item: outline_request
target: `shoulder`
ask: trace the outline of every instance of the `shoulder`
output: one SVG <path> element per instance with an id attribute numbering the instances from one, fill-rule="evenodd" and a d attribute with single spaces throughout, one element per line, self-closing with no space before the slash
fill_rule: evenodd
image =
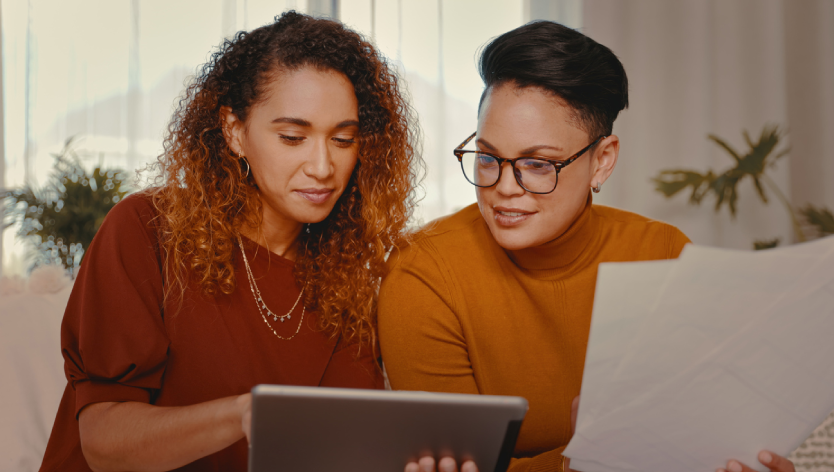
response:
<path id="1" fill-rule="evenodd" d="M 139 245 L 151 247 L 157 252 L 157 248 L 159 236 L 158 220 L 159 212 L 156 208 L 153 201 L 153 189 L 148 189 L 127 196 L 116 204 L 106 215 L 96 233 L 92 246 L 99 246 L 122 247 L 129 252 L 135 250 Z"/>
<path id="2" fill-rule="evenodd" d="M 158 212 L 153 202 L 153 189 L 148 189 L 128 195 L 116 204 L 107 214 L 105 221 L 116 223 L 129 223 L 135 221 L 143 222 L 147 225 L 153 222 L 158 214 Z"/>
<path id="3" fill-rule="evenodd" d="M 472 236 L 482 221 L 482 217 L 476 202 L 456 212 L 432 221 L 422 227 L 415 235 L 415 240 L 429 240 L 440 242 L 462 235 Z"/>
<path id="4" fill-rule="evenodd" d="M 638 253 L 635 260 L 643 259 L 676 258 L 680 253 L 684 245 L 691 242 L 687 236 L 675 226 L 628 211 L 596 204 L 592 206 L 592 210 L 600 222 L 603 235 L 620 248 L 631 248 Z"/>
<path id="5" fill-rule="evenodd" d="M 400 300 L 401 294 L 406 294 L 410 297 L 427 289 L 449 306 L 455 306 L 458 290 L 458 285 L 463 273 L 476 272 L 483 273 L 490 269 L 484 266 L 494 262 L 493 258 L 484 256 L 494 244 L 477 206 L 473 204 L 459 211 L 428 223 L 409 238 L 408 244 L 393 251 L 387 261 L 387 273 L 383 279 L 380 291 L 380 302 L 382 306 L 394 299 Z"/>
<path id="6" fill-rule="evenodd" d="M 482 239 L 481 230 L 488 232 L 477 206 L 473 204 L 457 212 L 430 222 L 409 236 L 407 243 L 392 252 L 387 261 L 387 271 L 381 283 L 379 294 L 378 323 L 380 338 L 386 338 L 390 347 L 392 339 L 405 339 L 415 332 L 440 326 L 442 332 L 455 332 L 460 329 L 456 316 L 462 300 L 460 282 L 470 273 L 485 273 L 484 262 L 489 261 L 490 257 L 483 257 L 485 250 Z"/>
<path id="7" fill-rule="evenodd" d="M 456 212 L 429 222 L 411 235 L 406 246 L 396 249 L 389 260 L 389 268 L 416 260 L 418 254 L 426 256 L 430 259 L 443 259 L 445 255 L 467 253 L 483 237 L 485 228 L 480 211 L 477 204 L 472 204 Z"/>
<path id="8" fill-rule="evenodd" d="M 146 189 L 126 196 L 112 207 L 103 219 L 99 221 L 99 226 L 96 230 L 96 239 L 102 239 L 104 235 L 118 233 L 121 237 L 128 233 L 135 233 L 139 232 L 155 239 L 156 227 L 159 213 L 154 204 L 153 199 L 154 189 Z"/>

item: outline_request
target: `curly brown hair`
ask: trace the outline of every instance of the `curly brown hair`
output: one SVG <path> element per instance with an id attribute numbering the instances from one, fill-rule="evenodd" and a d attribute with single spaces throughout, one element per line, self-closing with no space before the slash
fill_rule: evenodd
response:
<path id="1" fill-rule="evenodd" d="M 159 186 L 153 193 L 153 201 L 162 218 L 162 242 L 167 268 L 186 268 L 170 272 L 175 274 L 165 295 L 183 293 L 187 284 L 196 282 L 206 295 L 231 294 L 236 282 L 234 267 L 235 245 L 241 226 L 257 227 L 261 222 L 261 203 L 258 191 L 225 140 L 220 107 L 228 107 L 244 123 L 251 107 L 263 98 L 263 87 L 279 73 L 307 66 L 343 73 L 353 85 L 359 108 L 359 158 L 346 189 L 327 218 L 301 233 L 295 269 L 296 282 L 306 286 L 305 307 L 317 312 L 321 330 L 375 346 L 377 293 L 387 254 L 400 243 L 415 205 L 415 187 L 423 164 L 417 149 L 418 133 L 411 108 L 398 87 L 398 78 L 371 44 L 339 22 L 312 17 L 289 11 L 276 18 L 275 22 L 225 41 L 200 70 L 186 90 L 170 122 L 162 156 L 158 157 Z"/>

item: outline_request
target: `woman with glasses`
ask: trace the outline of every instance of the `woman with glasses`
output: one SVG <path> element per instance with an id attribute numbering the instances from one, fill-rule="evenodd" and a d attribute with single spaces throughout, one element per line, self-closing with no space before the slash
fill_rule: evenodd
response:
<path id="1" fill-rule="evenodd" d="M 593 204 L 593 194 L 601 191 L 617 164 L 620 141 L 612 132 L 613 121 L 628 104 L 626 75 L 622 64 L 609 49 L 576 31 L 552 22 L 533 22 L 498 37 L 486 46 L 480 59 L 480 73 L 485 85 L 479 108 L 477 130 L 453 151 L 462 168 L 461 185 L 475 185 L 477 203 L 431 223 L 416 234 L 409 246 L 392 255 L 380 295 L 379 330 L 382 354 L 393 389 L 523 396 L 529 401 L 529 410 L 520 432 L 510 471 L 563 471 L 570 465 L 562 453 L 572 434 L 572 408 L 580 391 L 598 265 L 603 262 L 676 258 L 689 240 L 678 228 L 629 212 Z M 434 459 L 423 458 L 421 464 L 431 468 Z M 440 466 L 453 466 L 453 460 L 443 459 Z"/>
<path id="2" fill-rule="evenodd" d="M 270 24 L 225 41 L 188 87 L 170 124 L 156 186 L 125 198 L 108 214 L 84 259 L 63 320 L 61 345 L 68 382 L 45 454 L 41 471 L 137 470 L 246 471 L 252 387 L 259 383 L 338 387 L 383 388 L 382 373 L 376 361 L 376 299 L 387 252 L 398 242 L 414 203 L 412 191 L 419 157 L 415 152 L 408 105 L 399 92 L 397 78 L 371 44 L 339 23 L 290 12 Z"/>

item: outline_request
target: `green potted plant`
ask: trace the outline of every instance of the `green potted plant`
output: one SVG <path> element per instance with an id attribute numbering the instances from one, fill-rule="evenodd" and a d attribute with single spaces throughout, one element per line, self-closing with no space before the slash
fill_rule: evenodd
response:
<path id="1" fill-rule="evenodd" d="M 732 216 L 736 216 L 736 204 L 738 197 L 738 184 L 745 179 L 751 180 L 761 201 L 765 204 L 769 203 L 765 187 L 771 190 L 787 211 L 791 219 L 797 242 L 806 241 L 809 237 L 805 230 L 810 230 L 812 238 L 834 234 L 834 216 L 830 210 L 823 206 L 818 208 L 812 205 L 801 208 L 795 208 L 776 184 L 767 174 L 767 170 L 773 168 L 779 159 L 788 153 L 789 149 L 785 148 L 776 151 L 784 135 L 777 126 L 765 126 L 757 141 L 753 141 L 745 129 L 743 135 L 748 148 L 744 153 L 737 151 L 724 140 L 715 135 L 709 134 L 708 138 L 724 149 L 735 164 L 718 174 L 709 168 L 705 173 L 684 169 L 671 169 L 661 171 L 653 180 L 657 191 L 670 198 L 682 191 L 690 189 L 689 202 L 699 205 L 708 194 L 716 197 L 715 209 L 716 213 L 726 204 Z M 775 247 L 780 243 L 778 239 L 753 242 L 755 250 Z"/>
<path id="2" fill-rule="evenodd" d="M 83 255 L 110 209 L 129 192 L 124 172 L 119 169 L 102 169 L 99 165 L 88 173 L 73 146 L 74 138 L 69 138 L 60 153 L 56 154 L 53 172 L 47 184 L 40 189 L 27 185 L 15 189 L 0 191 L 0 196 L 5 202 L 5 214 L 4 229 L 15 224 L 19 224 L 17 236 L 29 242 L 35 249 L 33 267 L 44 264 L 61 264 L 73 275 L 80 265 Z"/>

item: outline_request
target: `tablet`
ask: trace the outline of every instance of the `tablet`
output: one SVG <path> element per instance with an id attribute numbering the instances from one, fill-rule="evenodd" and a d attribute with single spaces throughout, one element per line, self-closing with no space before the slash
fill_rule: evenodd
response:
<path id="1" fill-rule="evenodd" d="M 252 430 L 250 439 L 249 472 L 268 472 L 279 471 L 402 472 L 407 463 L 425 454 L 454 457 L 460 462 L 472 458 L 482 472 L 503 472 L 507 469 L 527 407 L 527 400 L 519 397 L 374 390 L 258 385 L 252 391 Z"/>

